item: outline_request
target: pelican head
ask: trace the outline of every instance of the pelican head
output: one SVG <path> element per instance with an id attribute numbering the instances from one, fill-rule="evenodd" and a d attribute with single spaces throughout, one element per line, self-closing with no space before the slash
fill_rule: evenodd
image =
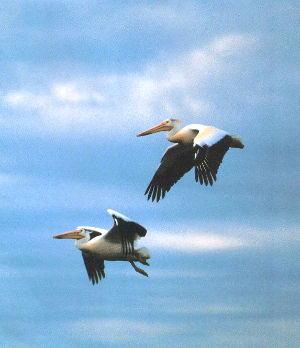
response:
<path id="1" fill-rule="evenodd" d="M 179 128 L 182 121 L 178 119 L 174 119 L 172 118 L 164 121 L 158 125 L 155 126 L 143 132 L 136 135 L 138 137 L 147 135 L 152 134 L 158 132 L 165 131 L 169 131 L 173 129 L 174 128 Z"/>
<path id="2" fill-rule="evenodd" d="M 101 235 L 107 231 L 99 228 L 87 226 L 79 226 L 75 230 L 59 234 L 53 236 L 53 238 L 58 239 L 75 239 L 75 242 L 76 246 L 82 245 L 84 244 L 93 238 Z"/>

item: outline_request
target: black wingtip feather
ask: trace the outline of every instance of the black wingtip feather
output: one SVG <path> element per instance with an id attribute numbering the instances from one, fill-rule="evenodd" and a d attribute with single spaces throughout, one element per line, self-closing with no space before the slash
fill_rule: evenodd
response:
<path id="1" fill-rule="evenodd" d="M 148 193 L 148 201 L 150 199 L 154 189 L 154 185 L 151 181 L 150 185 L 151 185 L 150 189 Z"/>
<path id="2" fill-rule="evenodd" d="M 159 186 L 155 185 L 152 193 L 152 201 L 153 203 L 156 197 L 158 187 Z"/>
<path id="3" fill-rule="evenodd" d="M 159 202 L 161 195 L 161 186 L 158 187 L 157 196 L 157 202 Z"/>
<path id="4" fill-rule="evenodd" d="M 198 167 L 199 181 L 202 186 L 204 181 L 203 179 L 203 175 L 202 172 L 201 172 L 199 167 Z"/>
<path id="5" fill-rule="evenodd" d="M 208 183 L 207 174 L 205 169 L 203 165 L 201 165 L 201 171 L 204 181 L 204 182 L 207 187 Z"/>
<path id="6" fill-rule="evenodd" d="M 209 182 L 210 185 L 213 186 L 213 181 L 210 171 L 207 171 L 207 175 Z"/>
<path id="7" fill-rule="evenodd" d="M 147 188 L 144 194 L 145 196 L 149 191 L 151 187 L 152 183 L 151 181 Z"/>

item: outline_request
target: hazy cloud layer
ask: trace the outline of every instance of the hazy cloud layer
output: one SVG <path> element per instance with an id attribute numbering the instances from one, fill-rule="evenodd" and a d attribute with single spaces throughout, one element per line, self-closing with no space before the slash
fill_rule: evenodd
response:
<path id="1" fill-rule="evenodd" d="M 257 47 L 257 39 L 253 36 L 236 33 L 218 37 L 205 46 L 188 52 L 149 63 L 141 73 L 137 73 L 91 76 L 82 75 L 79 79 L 75 76 L 71 79 L 59 81 L 57 76 L 55 82 L 49 75 L 49 81 L 45 80 L 41 81 L 42 88 L 31 87 L 32 89 L 23 88 L 6 92 L 2 97 L 2 105 L 14 111 L 18 121 L 41 131 L 58 132 L 80 132 L 87 129 L 93 129 L 105 136 L 108 130 L 126 131 L 140 127 L 163 118 L 188 115 L 195 119 L 195 115 L 205 120 L 214 110 L 214 100 L 207 97 L 207 90 L 216 84 L 220 78 L 240 73 L 241 68 L 238 63 L 232 64 L 229 59 L 245 56 Z"/>

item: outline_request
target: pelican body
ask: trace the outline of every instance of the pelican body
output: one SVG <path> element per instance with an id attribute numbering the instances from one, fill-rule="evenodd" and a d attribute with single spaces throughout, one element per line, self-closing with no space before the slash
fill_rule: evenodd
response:
<path id="1" fill-rule="evenodd" d="M 148 274 L 133 263 L 137 261 L 145 265 L 149 265 L 146 260 L 150 258 L 150 252 L 145 247 L 137 249 L 135 245 L 137 239 L 146 235 L 146 229 L 142 226 L 123 215 L 109 208 L 107 213 L 111 214 L 114 220 L 114 225 L 109 231 L 100 228 L 87 226 L 79 226 L 76 230 L 56 235 L 52 238 L 61 239 L 75 239 L 75 246 L 81 251 L 85 266 L 90 280 L 92 281 L 93 285 L 105 277 L 104 266 L 104 260 L 113 261 L 129 261 L 136 272 L 148 277 Z"/>
<path id="2" fill-rule="evenodd" d="M 156 200 L 159 201 L 183 175 L 195 167 L 195 181 L 208 186 L 208 182 L 212 186 L 213 182 L 217 180 L 217 172 L 225 154 L 230 147 L 243 149 L 244 145 L 241 139 L 235 135 L 231 135 L 226 131 L 210 126 L 198 124 L 192 124 L 180 129 L 181 121 L 177 119 L 168 119 L 160 124 L 145 131 L 137 135 L 137 137 L 144 136 L 158 132 L 164 131 L 168 131 L 166 138 L 175 145 L 168 147 L 162 158 L 159 166 L 146 190 L 145 195 L 148 195 L 148 201 L 152 196 L 152 201 Z"/>

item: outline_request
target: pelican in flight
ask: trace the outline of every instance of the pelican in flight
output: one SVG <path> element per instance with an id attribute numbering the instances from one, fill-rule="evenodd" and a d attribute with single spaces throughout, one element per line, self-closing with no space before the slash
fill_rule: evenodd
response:
<path id="1" fill-rule="evenodd" d="M 148 274 L 142 269 L 136 266 L 134 262 L 138 261 L 143 264 L 149 266 L 146 260 L 150 258 L 150 252 L 145 248 L 135 249 L 135 243 L 137 239 L 146 235 L 147 230 L 142 226 L 123 215 L 113 210 L 109 209 L 106 211 L 114 218 L 114 225 L 109 231 L 100 228 L 85 226 L 79 226 L 76 230 L 56 235 L 52 238 L 61 239 L 75 239 L 75 245 L 82 253 L 82 255 L 89 279 L 94 284 L 105 277 L 104 264 L 104 260 L 115 261 L 129 261 L 136 272 L 148 277 Z"/>
<path id="2" fill-rule="evenodd" d="M 212 186 L 217 179 L 216 175 L 225 154 L 230 147 L 235 148 L 243 148 L 244 146 L 241 139 L 235 135 L 231 135 L 225 131 L 211 126 L 207 126 L 199 124 L 192 124 L 180 129 L 181 120 L 175 119 L 168 119 L 160 124 L 145 131 L 137 135 L 137 137 L 143 136 L 163 131 L 168 131 L 166 136 L 169 141 L 177 144 L 168 147 L 162 158 L 159 166 L 146 190 L 145 195 L 148 195 L 148 201 L 152 196 L 152 201 L 156 200 L 159 201 L 183 175 L 195 167 L 195 181 L 208 186 L 208 182 Z"/>

